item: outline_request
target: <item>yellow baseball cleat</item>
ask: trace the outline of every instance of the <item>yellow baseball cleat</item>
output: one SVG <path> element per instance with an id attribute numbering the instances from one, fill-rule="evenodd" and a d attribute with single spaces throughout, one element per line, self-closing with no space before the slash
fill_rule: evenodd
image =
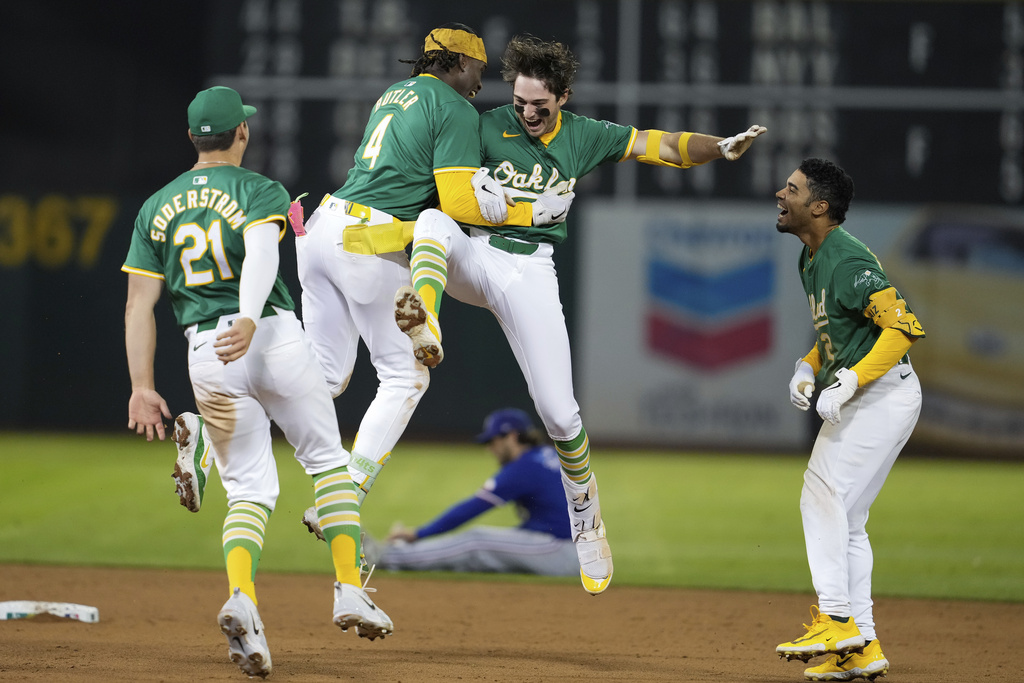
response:
<path id="1" fill-rule="evenodd" d="M 613 566 L 611 550 L 606 538 L 605 526 L 602 521 L 597 528 L 580 534 L 576 538 L 575 544 L 581 565 L 580 575 L 582 584 L 585 590 L 592 595 L 597 595 L 605 591 L 610 584 L 613 573 Z"/>
<path id="2" fill-rule="evenodd" d="M 607 577 L 594 579 L 588 576 L 581 570 L 580 574 L 582 584 L 585 590 L 592 595 L 597 595 L 603 592 L 610 584 L 612 576 L 610 573 Z"/>
<path id="3" fill-rule="evenodd" d="M 845 623 L 833 620 L 829 615 L 820 613 L 817 606 L 811 605 L 810 610 L 812 617 L 812 625 L 805 624 L 806 634 L 789 642 L 780 644 L 776 650 L 779 656 L 788 660 L 795 658 L 806 662 L 811 658 L 819 655 L 830 654 L 844 655 L 849 652 L 861 650 L 866 642 L 852 618 Z"/>
<path id="4" fill-rule="evenodd" d="M 806 679 L 813 681 L 848 681 L 860 678 L 873 681 L 876 677 L 884 676 L 888 672 L 889 664 L 881 649 L 879 641 L 875 639 L 866 644 L 862 652 L 853 652 L 843 655 L 834 655 L 818 666 L 807 669 L 804 673 Z"/>

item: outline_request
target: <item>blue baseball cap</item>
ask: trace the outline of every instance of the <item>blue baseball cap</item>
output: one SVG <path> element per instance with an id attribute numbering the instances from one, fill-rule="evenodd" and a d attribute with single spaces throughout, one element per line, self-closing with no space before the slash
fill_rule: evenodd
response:
<path id="1" fill-rule="evenodd" d="M 505 408 L 493 412 L 485 418 L 483 432 L 474 437 L 477 443 L 487 443 L 496 438 L 514 432 L 525 433 L 535 428 L 528 414 L 520 409 L 510 408 Z"/>

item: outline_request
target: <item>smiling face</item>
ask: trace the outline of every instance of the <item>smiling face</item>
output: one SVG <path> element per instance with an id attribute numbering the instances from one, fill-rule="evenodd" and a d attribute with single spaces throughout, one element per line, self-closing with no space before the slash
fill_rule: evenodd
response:
<path id="1" fill-rule="evenodd" d="M 516 79 L 513 88 L 513 105 L 518 119 L 531 137 L 537 138 L 555 129 L 561 107 L 568 99 L 568 94 L 564 94 L 560 97 L 556 97 L 541 80 L 523 75 L 519 75 Z"/>
<path id="2" fill-rule="evenodd" d="M 487 67 L 486 63 L 478 59 L 462 55 L 460 62 L 461 70 L 456 72 L 449 84 L 461 95 L 467 99 L 472 99 L 482 88 L 482 76 Z"/>
<path id="3" fill-rule="evenodd" d="M 803 172 L 796 169 L 787 180 L 786 186 L 776 193 L 777 205 L 780 211 L 777 218 L 777 230 L 782 233 L 789 233 L 798 235 L 804 233 L 815 220 L 815 216 L 823 213 L 819 205 L 823 203 L 826 209 L 828 204 L 821 200 L 813 201 L 807 183 L 807 179 Z"/>

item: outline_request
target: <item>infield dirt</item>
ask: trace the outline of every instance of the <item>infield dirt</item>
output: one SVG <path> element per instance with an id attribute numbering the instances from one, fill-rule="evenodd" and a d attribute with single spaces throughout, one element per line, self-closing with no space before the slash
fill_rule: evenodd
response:
<path id="1" fill-rule="evenodd" d="M 375 600 L 395 621 L 395 634 L 373 643 L 339 631 L 331 622 L 333 588 L 331 576 L 261 574 L 258 578 L 260 605 L 275 668 L 269 680 L 320 681 L 573 681 L 780 682 L 803 681 L 804 663 L 779 660 L 774 646 L 801 634 L 814 596 L 613 586 L 604 594 L 593 598 L 576 585 L 437 580 L 424 575 L 374 576 Z M 227 645 L 216 624 L 216 614 L 227 597 L 226 577 L 218 572 L 0 565 L 0 601 L 25 599 L 75 602 L 99 607 L 100 623 L 90 624 L 54 618 L 0 621 L 0 679 L 34 681 L 238 681 L 247 679 L 227 657 Z M 874 611 L 883 648 L 891 664 L 888 683 L 1016 682 L 1024 678 L 1017 663 L 1024 638 L 1024 604 L 877 598 Z"/>

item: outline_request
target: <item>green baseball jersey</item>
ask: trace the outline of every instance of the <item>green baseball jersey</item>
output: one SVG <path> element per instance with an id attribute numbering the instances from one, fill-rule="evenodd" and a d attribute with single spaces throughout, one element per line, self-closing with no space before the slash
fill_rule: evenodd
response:
<path id="1" fill-rule="evenodd" d="M 492 176 L 504 186 L 517 191 L 517 200 L 531 201 L 530 196 L 551 189 L 572 191 L 577 181 L 602 163 L 620 161 L 626 157 L 636 130 L 631 127 L 584 117 L 562 109 L 560 127 L 547 145 L 526 133 L 511 104 L 485 112 L 480 118 L 480 134 L 483 165 L 491 169 Z M 532 242 L 561 243 L 566 237 L 566 223 L 532 227 L 510 226 L 479 226 L 492 232 Z"/>
<path id="2" fill-rule="evenodd" d="M 423 74 L 390 86 L 374 106 L 344 185 L 333 196 L 365 205 L 388 213 L 403 221 L 414 221 L 423 210 L 438 206 L 438 195 L 433 173 L 454 170 L 476 171 L 480 166 L 478 131 L 479 114 L 469 101 L 448 85 L 435 77 Z"/>
<path id="3" fill-rule="evenodd" d="M 799 259 L 800 276 L 811 310 L 812 322 L 816 332 L 816 342 L 823 364 L 817 376 L 822 387 L 835 383 L 835 371 L 841 368 L 851 368 L 871 350 L 882 331 L 864 312 L 868 307 L 870 296 L 891 286 L 877 258 L 864 244 L 839 226 L 826 235 L 819 249 L 812 257 L 809 248 L 805 244 Z M 907 312 L 912 312 L 908 305 Z"/>
<path id="4" fill-rule="evenodd" d="M 123 271 L 164 280 L 177 321 L 183 327 L 239 311 L 239 284 L 245 251 L 243 232 L 250 226 L 271 221 L 281 221 L 282 235 L 290 199 L 283 186 L 253 171 L 229 165 L 185 172 L 150 197 L 143 205 L 137 217 Z M 279 273 L 266 303 L 287 310 L 293 310 L 295 306 Z"/>

